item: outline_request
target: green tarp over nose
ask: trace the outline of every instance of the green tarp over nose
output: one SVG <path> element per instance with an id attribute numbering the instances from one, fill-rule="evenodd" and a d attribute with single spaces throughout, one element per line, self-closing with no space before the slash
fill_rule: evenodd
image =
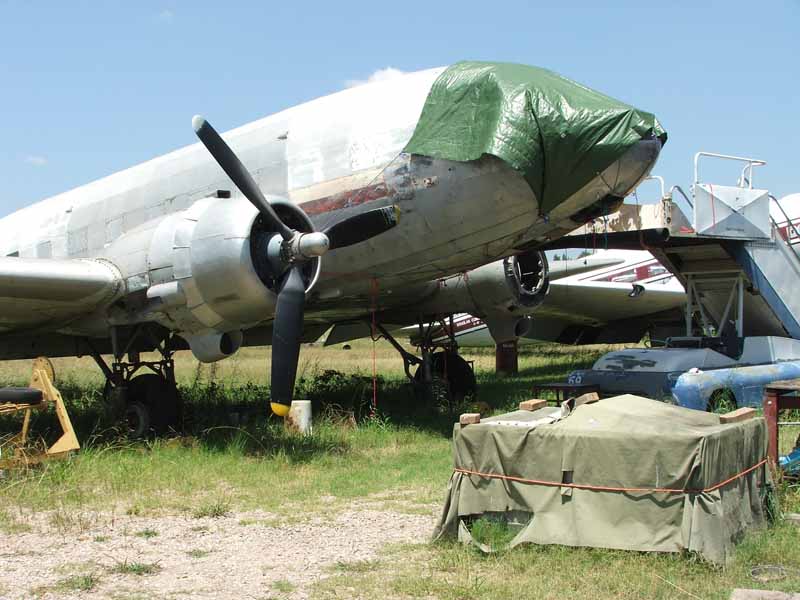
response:
<path id="1" fill-rule="evenodd" d="M 544 69 L 514 64 L 469 61 L 457 63 L 445 70 L 433 84 L 413 135 L 404 151 L 410 153 L 457 161 L 475 160 L 486 154 L 497 156 L 522 173 L 539 201 L 541 213 L 546 214 L 568 198 L 615 161 L 640 140 L 656 137 L 665 143 L 667 134 L 654 116 Z"/>

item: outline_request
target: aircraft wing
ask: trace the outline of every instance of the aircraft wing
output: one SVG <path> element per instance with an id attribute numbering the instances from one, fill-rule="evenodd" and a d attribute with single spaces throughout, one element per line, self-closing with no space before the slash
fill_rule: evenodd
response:
<path id="1" fill-rule="evenodd" d="M 684 290 L 673 278 L 659 282 L 638 284 L 613 282 L 563 283 L 558 281 L 552 282 L 547 300 L 533 316 L 533 327 L 526 337 L 538 340 L 565 343 L 613 343 L 638 342 L 648 329 L 653 337 L 660 338 L 667 334 L 657 333 L 661 327 L 674 328 L 681 317 L 680 309 L 686 301 Z"/>
<path id="2" fill-rule="evenodd" d="M 62 259 L 2 257 L 0 261 L 0 333 L 34 329 L 44 326 L 56 327 L 86 315 L 113 302 L 124 290 L 124 282 L 118 270 L 108 261 L 93 259 Z"/>

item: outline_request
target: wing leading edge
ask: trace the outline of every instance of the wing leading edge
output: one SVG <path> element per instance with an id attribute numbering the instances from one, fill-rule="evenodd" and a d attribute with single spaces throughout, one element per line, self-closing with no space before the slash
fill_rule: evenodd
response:
<path id="1" fill-rule="evenodd" d="M 0 332 L 9 332 L 68 322 L 81 317 L 110 304 L 122 295 L 125 287 L 121 274 L 111 262 L 98 259 L 65 259 L 2 257 L 0 261 Z"/>

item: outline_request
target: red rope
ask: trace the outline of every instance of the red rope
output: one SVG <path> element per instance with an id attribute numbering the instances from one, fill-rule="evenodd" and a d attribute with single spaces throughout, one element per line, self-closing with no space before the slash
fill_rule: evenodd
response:
<path id="1" fill-rule="evenodd" d="M 454 472 L 491 479 L 499 479 L 521 483 L 541 485 L 552 487 L 564 487 L 597 491 L 624 492 L 663 493 L 691 494 L 711 492 L 716 490 L 739 478 L 743 477 L 766 463 L 767 459 L 765 458 L 751 467 L 711 487 L 700 489 L 654 488 L 631 488 L 591 485 L 548 481 L 544 480 L 528 479 L 506 475 L 483 473 L 466 469 L 455 468 Z"/>
<path id="2" fill-rule="evenodd" d="M 371 329 L 373 345 L 372 352 L 372 365 L 373 393 L 371 411 L 372 416 L 375 416 L 377 409 L 377 375 L 376 352 L 377 331 L 376 322 L 376 314 L 378 290 L 378 282 L 376 278 L 372 278 L 370 286 L 371 300 L 371 306 L 372 320 Z"/>

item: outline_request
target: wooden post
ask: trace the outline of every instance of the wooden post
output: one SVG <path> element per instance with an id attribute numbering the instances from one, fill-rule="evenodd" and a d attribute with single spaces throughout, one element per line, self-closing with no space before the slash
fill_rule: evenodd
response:
<path id="1" fill-rule="evenodd" d="M 778 459 L 778 393 L 770 388 L 765 387 L 763 402 L 763 407 L 764 417 L 766 421 L 768 440 L 768 448 L 767 455 L 773 469 L 777 467 Z"/>

